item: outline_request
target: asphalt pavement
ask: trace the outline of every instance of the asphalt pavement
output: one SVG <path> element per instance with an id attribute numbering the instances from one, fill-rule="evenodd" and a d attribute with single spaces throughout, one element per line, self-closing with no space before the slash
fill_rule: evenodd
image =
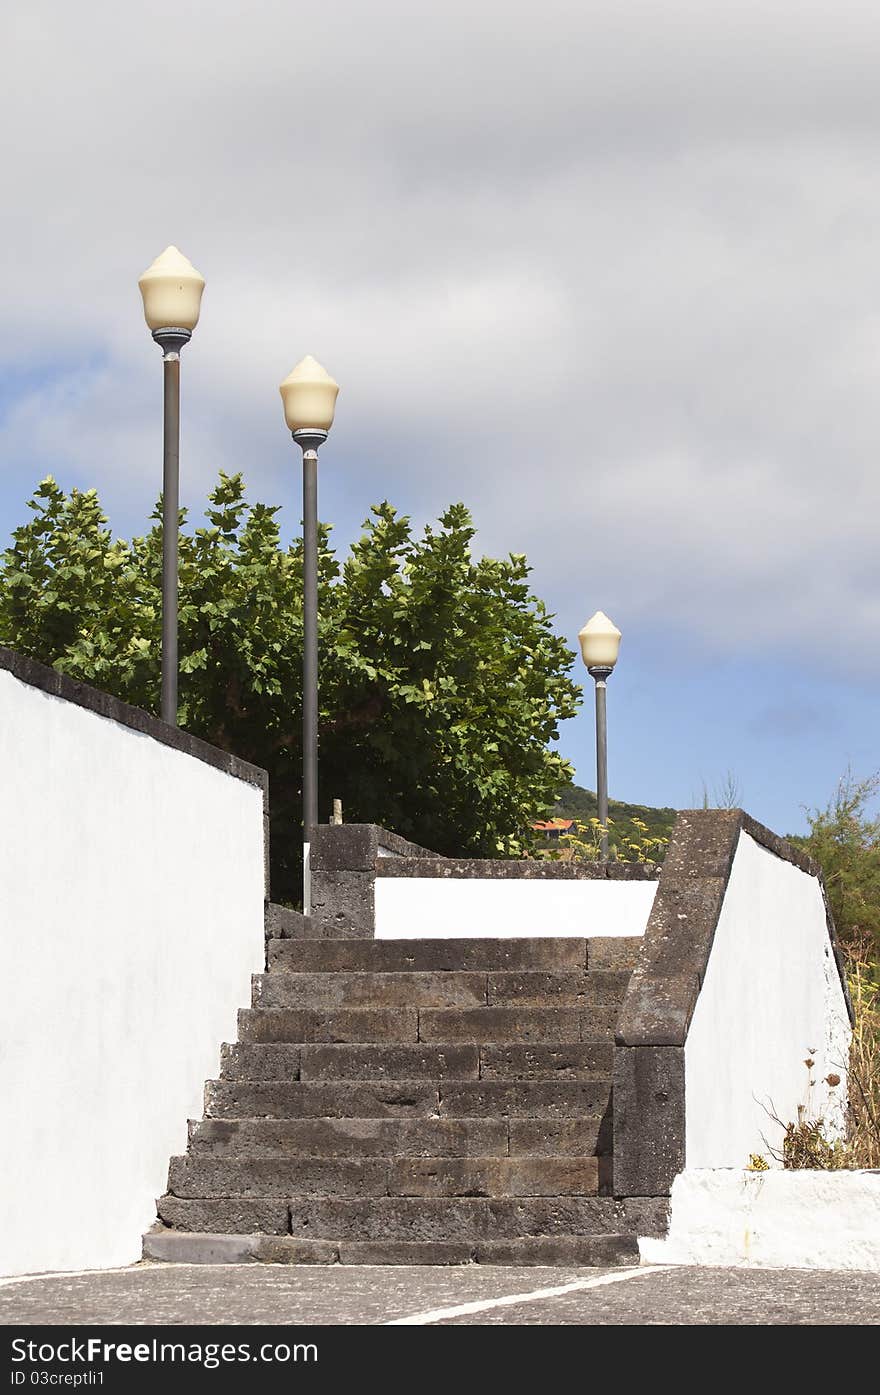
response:
<path id="1" fill-rule="evenodd" d="M 0 1324 L 5 1325 L 349 1325 L 857 1325 L 880 1324 L 880 1273 L 784 1270 L 641 1267 L 621 1270 L 490 1267 L 396 1267 L 233 1265 L 179 1265 L 144 1263 L 120 1270 L 0 1280 Z"/>

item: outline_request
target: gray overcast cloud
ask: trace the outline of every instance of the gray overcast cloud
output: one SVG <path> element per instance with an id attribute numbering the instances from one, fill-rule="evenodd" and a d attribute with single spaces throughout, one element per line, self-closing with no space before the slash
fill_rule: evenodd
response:
<path id="1" fill-rule="evenodd" d="M 334 439 L 338 459 L 369 462 L 366 504 L 384 494 L 419 516 L 459 496 L 474 506 L 487 550 L 526 550 L 566 626 L 581 618 L 582 600 L 553 594 L 552 578 L 614 577 L 610 608 L 621 624 L 662 624 L 710 651 L 739 652 L 751 642 L 805 661 L 838 655 L 856 676 L 877 672 L 880 399 L 880 13 L 875 4 L 715 0 L 705 3 L 365 3 L 59 4 L 7 6 L 0 66 L 4 133 L 4 310 L 0 353 L 24 381 L 0 426 L 4 457 L 84 469 L 101 488 L 125 469 L 150 498 L 156 493 L 155 376 L 134 282 L 166 242 L 176 241 L 209 280 L 197 340 L 187 352 L 187 489 L 197 500 L 219 465 L 243 466 L 256 489 L 277 500 L 290 465 L 275 386 L 303 352 L 314 352 L 343 384 Z"/>

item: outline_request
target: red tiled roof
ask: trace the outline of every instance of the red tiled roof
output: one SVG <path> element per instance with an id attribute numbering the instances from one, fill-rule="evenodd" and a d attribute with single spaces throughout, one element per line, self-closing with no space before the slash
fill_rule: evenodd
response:
<path id="1" fill-rule="evenodd" d="M 531 826 L 535 831 L 554 831 L 552 830 L 567 831 L 573 826 L 574 821 L 560 818 L 554 818 L 550 820 L 534 822 Z"/>

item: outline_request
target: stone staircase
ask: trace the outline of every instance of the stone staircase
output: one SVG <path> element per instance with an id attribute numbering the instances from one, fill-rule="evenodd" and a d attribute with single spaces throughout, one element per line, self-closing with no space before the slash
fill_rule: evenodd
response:
<path id="1" fill-rule="evenodd" d="M 188 1152 L 171 1160 L 167 1193 L 158 1202 L 159 1223 L 145 1238 L 144 1257 L 193 1261 L 395 1264 L 454 1263 L 604 1265 L 638 1262 L 637 1236 L 665 1229 L 664 1199 L 615 1199 L 612 1194 L 611 1079 L 615 1022 L 641 940 L 604 938 L 386 940 L 328 937 L 328 928 L 288 913 L 284 935 L 268 941 L 268 970 L 253 980 L 252 1006 L 239 1012 L 239 1042 L 223 1045 L 220 1078 L 206 1084 L 204 1119 L 190 1122 Z"/>

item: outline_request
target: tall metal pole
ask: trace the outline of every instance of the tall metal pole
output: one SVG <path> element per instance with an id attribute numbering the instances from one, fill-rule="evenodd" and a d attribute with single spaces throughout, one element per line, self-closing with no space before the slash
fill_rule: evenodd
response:
<path id="1" fill-rule="evenodd" d="M 153 331 L 153 337 L 163 350 L 164 405 L 163 456 L 162 569 L 161 718 L 170 725 L 177 726 L 178 690 L 178 577 L 179 555 L 179 435 L 180 413 L 180 352 L 192 332 L 175 326 Z"/>
<path id="2" fill-rule="evenodd" d="M 600 848 L 602 858 L 607 859 L 609 850 L 608 837 L 607 717 L 606 699 L 607 689 L 607 678 L 611 672 L 610 668 L 590 667 L 589 671 L 595 680 L 596 734 L 597 768 L 597 813 L 602 829 Z"/>
<path id="3" fill-rule="evenodd" d="M 318 457 L 316 448 L 303 450 L 303 576 L 304 598 L 303 684 L 303 908 L 306 915 L 311 913 L 310 852 L 318 819 L 318 688 L 317 501 Z"/>
<path id="4" fill-rule="evenodd" d="M 311 915 L 310 853 L 318 820 L 318 617 L 317 532 L 318 450 L 327 437 L 327 431 L 304 427 L 291 433 L 303 452 L 303 692 L 303 762 L 302 779 L 303 801 L 303 913 Z"/>
<path id="5" fill-rule="evenodd" d="M 178 662 L 179 478 L 180 353 L 165 353 L 163 362 L 164 376 L 164 412 L 162 569 L 162 640 L 161 717 L 169 725 L 177 725 Z"/>

